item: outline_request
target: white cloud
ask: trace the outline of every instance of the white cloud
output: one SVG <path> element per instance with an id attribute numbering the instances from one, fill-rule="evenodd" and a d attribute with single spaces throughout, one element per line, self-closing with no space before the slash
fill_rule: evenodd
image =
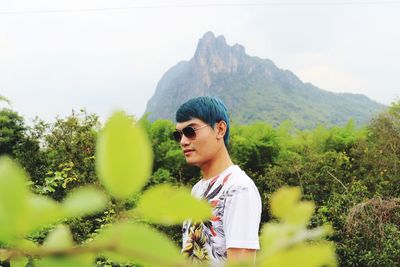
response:
<path id="1" fill-rule="evenodd" d="M 290 64 L 294 73 L 302 80 L 305 82 L 309 82 L 322 89 L 337 92 L 365 93 L 365 90 L 368 86 L 367 81 L 362 77 L 354 72 L 350 69 L 341 68 L 341 67 L 337 65 L 338 60 L 324 53 L 303 53 L 305 54 L 300 54 L 293 58 Z"/>

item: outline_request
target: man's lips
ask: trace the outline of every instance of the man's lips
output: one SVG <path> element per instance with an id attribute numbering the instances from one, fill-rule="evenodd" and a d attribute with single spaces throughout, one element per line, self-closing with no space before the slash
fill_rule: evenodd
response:
<path id="1" fill-rule="evenodd" d="M 182 151 L 185 153 L 183 154 L 187 155 L 196 150 L 192 149 L 186 149 Z"/>

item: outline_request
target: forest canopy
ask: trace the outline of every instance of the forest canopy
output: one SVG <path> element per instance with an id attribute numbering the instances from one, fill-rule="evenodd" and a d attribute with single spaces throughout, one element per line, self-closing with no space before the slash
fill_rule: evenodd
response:
<path id="1" fill-rule="evenodd" d="M 332 225 L 334 232 L 328 239 L 335 242 L 340 266 L 398 266 L 400 262 L 400 156 L 400 102 L 395 102 L 386 110 L 375 117 L 366 126 L 358 127 L 350 120 L 345 126 L 329 127 L 319 126 L 313 129 L 301 130 L 294 128 L 290 121 L 274 127 L 265 122 L 232 126 L 229 151 L 235 164 L 240 165 L 256 183 L 263 201 L 262 223 L 273 222 L 269 203 L 272 193 L 285 186 L 296 186 L 300 188 L 305 199 L 315 202 L 315 212 L 307 227 L 317 227 L 328 223 Z M 96 145 L 102 126 L 97 115 L 87 113 L 84 109 L 65 118 L 58 118 L 51 123 L 36 119 L 29 127 L 19 112 L 3 107 L 0 111 L 0 154 L 12 156 L 30 176 L 29 188 L 35 193 L 62 203 L 71 192 L 82 185 L 99 185 L 96 169 Z M 149 178 L 137 187 L 140 193 L 124 202 L 111 201 L 105 211 L 65 221 L 71 230 L 73 241 L 79 244 L 92 237 L 104 226 L 114 222 L 121 212 L 136 207 L 143 192 L 164 183 L 179 186 L 191 187 L 200 177 L 199 170 L 186 164 L 180 148 L 171 137 L 176 125 L 167 120 L 149 121 L 144 117 L 137 121 L 145 131 L 149 139 L 153 157 Z M 177 245 L 180 241 L 180 226 L 154 226 L 169 236 Z M 33 243 L 42 244 L 51 230 L 50 226 L 28 237 Z M 106 264 L 108 259 L 102 258 L 97 261 L 99 266 Z"/>

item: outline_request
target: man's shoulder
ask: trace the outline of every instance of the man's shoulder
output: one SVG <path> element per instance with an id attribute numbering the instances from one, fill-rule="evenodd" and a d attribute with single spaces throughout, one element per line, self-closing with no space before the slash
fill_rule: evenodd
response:
<path id="1" fill-rule="evenodd" d="M 232 186 L 251 187 L 255 186 L 254 181 L 247 175 L 245 171 L 243 171 L 240 167 L 236 165 L 236 166 L 233 170 L 232 168 L 232 172 L 230 175 L 229 183 L 227 183 L 227 185 Z"/>
<path id="2" fill-rule="evenodd" d="M 196 191 L 201 188 L 205 186 L 204 185 L 206 181 L 202 180 L 200 180 L 196 182 L 192 187 L 192 194 L 195 190 Z"/>

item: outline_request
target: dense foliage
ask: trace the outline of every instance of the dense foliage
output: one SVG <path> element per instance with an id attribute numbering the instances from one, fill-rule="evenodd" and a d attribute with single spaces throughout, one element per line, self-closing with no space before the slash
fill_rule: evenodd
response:
<path id="1" fill-rule="evenodd" d="M 263 202 L 262 223 L 274 220 L 271 216 L 269 202 L 272 192 L 285 185 L 300 187 L 306 199 L 316 203 L 316 211 L 309 226 L 319 226 L 329 222 L 333 225 L 334 233 L 329 239 L 335 241 L 339 264 L 343 266 L 398 266 L 400 262 L 400 206 L 399 202 L 400 184 L 400 102 L 392 104 L 390 108 L 377 116 L 365 128 L 357 128 L 352 121 L 342 127 L 329 128 L 322 126 L 309 130 L 298 130 L 288 122 L 276 127 L 261 122 L 249 125 L 233 125 L 231 132 L 230 152 L 235 163 L 241 166 L 253 179 L 259 189 Z M 90 183 L 98 184 L 95 163 L 95 145 L 100 127 L 97 116 L 88 114 L 83 111 L 62 119 L 58 119 L 53 123 L 47 123 L 37 120 L 32 127 L 26 126 L 22 119 L 15 111 L 3 109 L 1 113 L 1 123 L 0 132 L 11 133 L 8 138 L 1 139 L 0 152 L 13 155 L 31 175 L 31 188 L 35 192 L 61 202 L 70 191 L 78 186 Z M 82 218 L 74 218 L 66 222 L 71 228 L 74 241 L 80 243 L 89 238 L 104 225 L 114 222 L 117 214 L 124 210 L 136 207 L 141 193 L 159 184 L 169 183 L 178 186 L 192 186 L 201 176 L 197 168 L 187 166 L 179 146 L 170 138 L 175 126 L 171 121 L 161 120 L 150 123 L 145 117 L 139 121 L 148 134 L 153 151 L 154 159 L 150 178 L 138 194 L 124 202 L 116 200 L 111 202 L 105 211 Z M 179 243 L 180 233 L 179 226 L 156 226 Z M 41 244 L 46 237 L 49 228 L 34 234 L 29 238 Z M 99 260 L 99 264 L 107 264 L 107 259 Z"/>
<path id="2" fill-rule="evenodd" d="M 149 141 L 142 128 L 122 111 L 114 114 L 98 135 L 96 143 L 96 173 L 102 186 L 81 186 L 66 194 L 60 202 L 46 196 L 35 194 L 27 188 L 28 181 L 26 172 L 15 162 L 6 156 L 0 156 L 0 260 L 0 264 L 15 267 L 33 266 L 40 267 L 61 267 L 65 266 L 88 267 L 95 263 L 101 266 L 110 266 L 110 260 L 129 265 L 162 267 L 167 266 L 176 267 L 193 265 L 183 257 L 175 245 L 164 235 L 148 225 L 150 223 L 161 225 L 177 224 L 188 218 L 198 221 L 209 219 L 211 215 L 211 206 L 206 201 L 193 198 L 187 188 L 178 188 L 165 183 L 155 185 L 145 190 L 136 203 L 136 207 L 119 210 L 114 217 L 114 222 L 102 224 L 100 229 L 89 238 L 81 242 L 75 243 L 70 228 L 65 223 L 73 219 L 103 211 L 112 202 L 126 203 L 130 198 L 137 196 L 150 176 L 153 156 Z M 309 201 L 300 201 L 301 193 L 299 188 L 283 188 L 271 197 L 271 213 L 280 221 L 266 224 L 263 228 L 262 244 L 265 249 L 257 259 L 256 266 L 291 266 L 295 263 L 299 266 L 310 267 L 323 265 L 336 266 L 336 260 L 333 243 L 320 239 L 331 232 L 329 226 L 306 229 L 314 210 L 314 204 Z M 230 266 L 253 266 L 253 260 L 246 262 L 229 263 Z M 42 243 L 35 234 L 45 232 L 46 227 L 50 229 Z M 66 168 L 73 169 L 75 165 L 69 164 Z M 69 176 L 61 174 L 60 180 Z"/>

